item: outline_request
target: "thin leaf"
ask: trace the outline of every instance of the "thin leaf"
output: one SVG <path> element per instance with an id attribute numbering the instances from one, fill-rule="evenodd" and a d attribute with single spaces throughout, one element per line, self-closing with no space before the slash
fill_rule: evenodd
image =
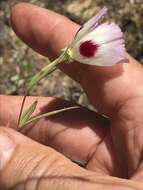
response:
<path id="1" fill-rule="evenodd" d="M 24 124 L 28 121 L 35 110 L 38 102 L 37 100 L 35 101 L 34 102 L 23 114 L 22 114 L 19 125 L 20 129 L 23 125 L 26 125 Z"/>
<path id="2" fill-rule="evenodd" d="M 31 122 L 36 121 L 40 119 L 54 115 L 62 112 L 74 109 L 77 109 L 81 107 L 79 106 L 72 106 L 74 107 L 69 107 L 61 109 L 60 109 L 46 113 L 39 115 L 31 117 L 30 120 L 26 121 L 21 127 L 22 128 L 27 127 L 25 126 L 31 123 Z"/>

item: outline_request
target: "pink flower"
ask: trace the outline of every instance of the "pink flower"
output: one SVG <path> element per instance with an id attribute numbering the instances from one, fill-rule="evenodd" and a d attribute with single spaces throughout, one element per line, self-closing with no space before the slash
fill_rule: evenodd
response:
<path id="1" fill-rule="evenodd" d="M 107 9 L 105 6 L 97 15 L 92 18 L 86 23 L 83 26 L 77 33 L 74 40 L 73 41 L 69 47 L 67 51 L 67 52 L 71 59 L 78 61 L 85 64 L 103 66 L 109 66 L 114 65 L 121 62 L 126 59 L 125 46 L 124 37 L 123 39 L 123 34 L 119 26 L 114 23 L 107 23 L 99 24 L 99 23 L 103 17 L 107 14 Z"/>

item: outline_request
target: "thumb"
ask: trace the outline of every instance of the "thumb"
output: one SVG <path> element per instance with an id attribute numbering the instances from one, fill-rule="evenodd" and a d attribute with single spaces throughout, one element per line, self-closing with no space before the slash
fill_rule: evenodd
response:
<path id="1" fill-rule="evenodd" d="M 4 127 L 0 127 L 0 190 L 11 189 L 15 190 L 16 189 L 32 190 L 37 189 L 43 190 L 44 189 L 48 190 L 51 189 L 57 189 L 57 185 L 59 190 L 62 189 L 68 189 L 69 183 L 72 179 L 70 176 L 75 172 L 76 174 L 78 169 L 79 171 L 79 167 L 61 154 L 57 152 L 51 148 L 47 147 L 36 142 L 9 128 Z M 65 180 L 69 178 L 69 180 Z"/>
<path id="2" fill-rule="evenodd" d="M 0 190 L 4 190 L 11 189 L 15 190 L 19 189 L 24 190 L 33 190 L 37 189 L 44 190 L 56 190 L 58 186 L 58 190 L 70 189 L 74 190 L 81 182 L 87 175 L 86 171 L 70 161 L 70 160 L 66 158 L 61 154 L 57 152 L 53 149 L 40 144 L 36 142 L 9 128 L 0 127 Z M 90 189 L 90 184 L 87 183 L 87 187 L 88 185 Z M 75 187 L 74 189 L 73 184 Z"/>
<path id="3" fill-rule="evenodd" d="M 10 189 L 15 190 L 49 190 L 78 190 L 76 189 L 88 190 L 86 189 L 95 190 L 103 189 L 109 190 L 115 187 L 119 187 L 118 190 L 126 190 L 137 189 L 141 190 L 143 185 L 127 180 L 120 179 L 118 178 L 97 176 L 92 172 L 84 170 L 86 169 L 81 168 L 54 150 L 38 143 L 9 128 L 0 127 L 0 190 L 6 190 Z"/>

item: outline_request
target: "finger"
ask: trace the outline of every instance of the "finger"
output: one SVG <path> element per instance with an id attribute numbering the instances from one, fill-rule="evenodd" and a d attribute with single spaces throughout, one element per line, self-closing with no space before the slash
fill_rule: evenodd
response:
<path id="1" fill-rule="evenodd" d="M 48 190 L 52 189 L 55 190 L 58 188 L 58 190 L 65 190 L 63 189 L 76 190 L 82 188 L 83 190 L 90 189 L 98 190 L 99 189 L 104 189 L 108 190 L 114 187 L 118 187 L 119 190 L 123 190 L 135 188 L 141 190 L 143 184 L 141 184 L 126 180 L 122 180 L 118 178 L 116 178 L 97 176 L 92 172 L 87 171 L 74 164 L 67 159 L 63 156 L 54 150 L 48 147 L 46 147 L 35 142 L 24 136 L 23 135 L 12 130 L 1 127 L 0 130 L 0 159 L 1 163 L 0 168 L 0 189 L 3 190 L 11 189 L 16 190 L 16 189 L 27 190 L 35 189 Z"/>
<path id="2" fill-rule="evenodd" d="M 72 177 L 75 173 L 77 177 L 82 177 L 86 176 L 86 172 L 84 175 L 84 171 L 77 166 L 71 163 L 70 161 L 60 154 L 52 149 L 39 144 L 20 134 L 12 130 L 1 127 L 0 130 L 0 159 L 1 163 L 0 172 L 0 190 L 15 189 L 25 189 L 29 190 L 34 189 L 58 189 L 70 189 L 70 185 L 66 181 L 66 177 L 69 178 L 68 182 L 72 181 Z M 61 185 L 64 183 L 64 186 Z M 71 176 L 71 181 L 70 179 Z"/>
<path id="3" fill-rule="evenodd" d="M 65 17 L 58 14 L 49 10 L 44 9 L 27 3 L 21 3 L 13 7 L 11 11 L 11 23 L 14 30 L 19 37 L 26 43 L 35 50 L 40 53 L 50 58 L 54 58 L 58 56 L 62 48 L 65 48 L 73 39 L 73 38 L 79 27 L 78 25 L 69 20 Z M 78 62 L 74 64 L 68 66 L 64 65 L 64 71 L 68 73 L 71 76 L 78 79 L 78 76 L 76 72 L 75 74 L 75 70 L 77 71 L 79 67 L 79 66 Z"/>
<path id="4" fill-rule="evenodd" d="M 68 157 L 72 160 L 87 168 L 91 170 L 97 171 L 98 173 L 102 173 L 109 175 L 120 176 L 124 175 L 120 168 L 118 163 L 115 170 L 115 164 L 117 165 L 118 161 L 117 161 L 113 151 L 112 143 L 110 142 L 111 138 L 109 137 L 103 138 L 109 133 L 110 133 L 108 120 L 97 114 L 82 108 L 80 109 L 67 111 L 51 117 L 46 118 L 41 120 L 36 123 L 32 123 L 29 127 L 24 130 L 21 130 L 24 134 L 41 143 L 50 146 L 54 148 Z M 17 121 L 22 99 L 22 97 L 1 96 L 0 100 L 0 104 L 2 108 L 0 112 L 0 121 L 1 125 L 9 125 L 13 128 L 15 128 L 17 124 Z M 32 102 L 38 98 L 38 106 L 36 110 L 37 114 L 49 111 L 71 106 L 71 103 L 58 99 L 50 98 L 27 97 L 25 108 L 32 104 Z M 100 147 L 97 152 L 96 150 L 100 143 Z M 110 151 L 108 150 L 110 146 Z"/>
<path id="5" fill-rule="evenodd" d="M 74 33 L 76 33 L 77 29 L 78 29 L 78 25 L 69 20 L 65 17 L 63 16 L 46 9 L 38 7 L 34 5 L 26 3 L 20 3 L 18 4 L 12 8 L 11 13 L 11 22 L 12 26 L 15 31 L 28 45 L 32 47 L 41 53 L 45 55 L 47 55 L 51 57 L 56 56 L 59 54 L 61 49 L 66 47 L 65 46 L 71 41 L 72 41 Z M 27 33 L 29 34 L 25 34 L 25 31 L 29 32 Z M 44 29 L 47 31 L 43 32 L 43 30 Z"/>

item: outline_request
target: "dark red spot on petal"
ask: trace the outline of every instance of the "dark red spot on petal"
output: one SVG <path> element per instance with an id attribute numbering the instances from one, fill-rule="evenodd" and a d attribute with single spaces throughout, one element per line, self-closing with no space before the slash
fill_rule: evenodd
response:
<path id="1" fill-rule="evenodd" d="M 98 45 L 93 42 L 90 40 L 88 41 L 86 41 L 80 44 L 79 50 L 81 55 L 89 58 L 94 56 L 98 48 Z"/>

